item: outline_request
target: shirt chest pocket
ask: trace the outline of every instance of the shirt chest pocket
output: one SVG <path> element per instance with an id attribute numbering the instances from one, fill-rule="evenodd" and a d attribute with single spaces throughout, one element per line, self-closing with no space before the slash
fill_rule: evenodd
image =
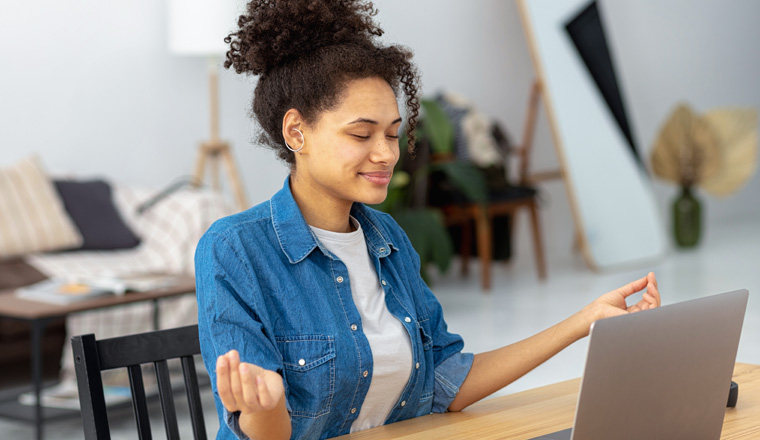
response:
<path id="1" fill-rule="evenodd" d="M 292 417 L 316 418 L 329 413 L 334 392 L 335 378 L 335 351 L 333 337 L 323 335 L 298 335 L 294 336 L 277 337 L 276 341 L 283 358 L 286 394 Z"/>

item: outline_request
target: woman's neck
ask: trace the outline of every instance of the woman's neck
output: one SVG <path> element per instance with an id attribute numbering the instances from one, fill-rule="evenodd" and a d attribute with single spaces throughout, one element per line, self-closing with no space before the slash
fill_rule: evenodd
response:
<path id="1" fill-rule="evenodd" d="M 336 232 L 351 232 L 355 230 L 354 226 L 350 221 L 350 213 L 353 202 L 341 200 L 329 196 L 319 191 L 315 188 L 303 182 L 291 175 L 290 184 L 290 190 L 307 224 L 320 229 Z"/>

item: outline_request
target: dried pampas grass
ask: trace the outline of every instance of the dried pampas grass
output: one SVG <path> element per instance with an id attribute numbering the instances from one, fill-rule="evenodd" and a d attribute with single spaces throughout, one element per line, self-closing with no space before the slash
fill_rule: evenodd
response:
<path id="1" fill-rule="evenodd" d="M 717 136 L 719 149 L 721 166 L 718 171 L 701 182 L 700 186 L 707 192 L 717 196 L 726 196 L 736 191 L 751 178 L 757 167 L 758 152 L 757 111 L 752 109 L 721 109 L 708 112 L 704 117 L 712 127 Z"/>
<path id="2" fill-rule="evenodd" d="M 757 114 L 756 110 L 738 109 L 717 109 L 700 116 L 685 104 L 680 104 L 671 114 L 661 129 L 652 149 L 651 158 L 652 170 L 656 176 L 685 187 L 698 185 L 711 194 L 723 196 L 738 190 L 752 175 L 757 167 Z"/>

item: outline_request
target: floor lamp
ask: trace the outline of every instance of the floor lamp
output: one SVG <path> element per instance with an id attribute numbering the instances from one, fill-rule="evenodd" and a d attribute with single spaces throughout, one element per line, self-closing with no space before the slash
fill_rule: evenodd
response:
<path id="1" fill-rule="evenodd" d="M 210 122 L 210 139 L 200 144 L 194 176 L 195 185 L 199 185 L 203 182 L 206 169 L 210 168 L 212 188 L 220 189 L 219 168 L 224 165 L 239 209 L 243 210 L 250 207 L 233 158 L 229 144 L 219 138 L 218 66 L 220 58 L 225 54 L 228 48 L 223 40 L 234 28 L 241 10 L 241 2 L 237 0 L 169 0 L 167 13 L 169 50 L 174 54 L 188 56 L 202 56 L 208 59 L 208 71 Z"/>

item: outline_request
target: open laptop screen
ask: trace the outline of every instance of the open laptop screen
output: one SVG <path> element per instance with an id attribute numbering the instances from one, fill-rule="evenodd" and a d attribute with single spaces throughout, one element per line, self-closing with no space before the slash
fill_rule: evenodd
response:
<path id="1" fill-rule="evenodd" d="M 592 327 L 587 358 L 576 410 L 572 439 L 594 440 L 609 439 L 623 440 L 687 438 L 691 440 L 713 440 L 720 437 L 748 296 L 747 289 L 679 303 L 637 313 L 598 321 Z M 538 438 L 543 439 L 570 439 L 569 431 Z"/>

